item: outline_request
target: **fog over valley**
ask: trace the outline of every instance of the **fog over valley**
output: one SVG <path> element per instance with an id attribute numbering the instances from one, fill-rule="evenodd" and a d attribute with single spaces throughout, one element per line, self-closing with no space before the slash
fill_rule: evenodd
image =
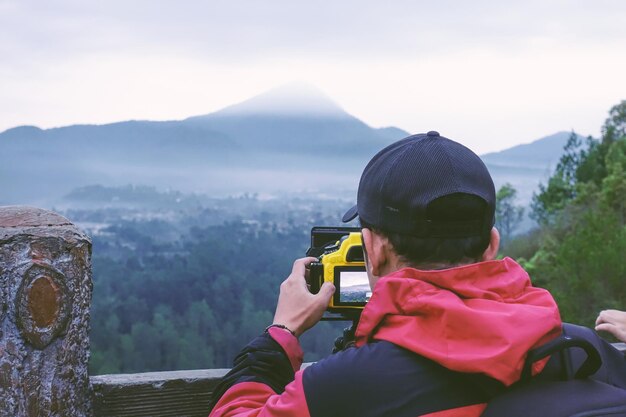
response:
<path id="1" fill-rule="evenodd" d="M 148 185 L 162 192 L 170 190 L 220 197 L 254 193 L 276 197 L 295 192 L 313 196 L 333 196 L 354 199 L 359 176 L 368 160 L 381 148 L 412 133 L 394 127 L 374 128 L 347 113 L 330 98 L 310 85 L 288 84 L 211 114 L 174 121 L 128 121 L 104 125 L 75 125 L 43 130 L 33 126 L 19 126 L 0 133 L 0 153 L 3 162 L 0 166 L 0 204 L 28 204 L 47 207 L 72 205 L 67 197 L 74 189 L 91 185 L 115 187 Z M 545 180 L 558 160 L 569 133 L 559 132 L 503 151 L 483 156 L 498 186 L 507 182 L 516 187 L 521 204 L 527 204 L 540 181 Z M 425 126 L 424 130 L 435 130 L 437 126 Z M 462 142 L 464 138 L 451 138 Z"/>

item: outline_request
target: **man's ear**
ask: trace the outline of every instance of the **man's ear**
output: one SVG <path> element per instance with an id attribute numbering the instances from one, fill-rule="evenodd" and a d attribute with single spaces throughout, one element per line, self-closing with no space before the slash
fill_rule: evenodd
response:
<path id="1" fill-rule="evenodd" d="M 485 251 L 482 256 L 482 261 L 488 261 L 496 259 L 498 252 L 500 241 L 500 236 L 498 230 L 493 226 L 490 233 L 490 241 L 489 245 Z"/>
<path id="2" fill-rule="evenodd" d="M 387 254 L 385 246 L 386 244 L 386 238 L 368 229 L 364 228 L 362 231 L 362 238 L 364 247 L 367 255 L 370 271 L 374 276 L 381 276 L 381 271 L 387 262 Z"/>

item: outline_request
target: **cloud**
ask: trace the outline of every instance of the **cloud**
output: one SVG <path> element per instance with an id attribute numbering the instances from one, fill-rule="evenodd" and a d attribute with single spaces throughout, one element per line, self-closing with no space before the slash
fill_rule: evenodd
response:
<path id="1" fill-rule="evenodd" d="M 623 23 L 626 16 L 626 5 L 620 1 L 577 2 L 565 1 L 472 1 L 413 1 L 405 0 L 385 3 L 371 0 L 296 2 L 291 0 L 255 1 L 251 0 L 158 2 L 143 0 L 132 1 L 112 0 L 104 2 L 71 0 L 44 2 L 27 0 L 4 3 L 5 14 L 0 19 L 2 26 L 1 50 L 67 57 L 76 54 L 116 50 L 137 52 L 162 50 L 169 55 L 174 53 L 209 58 L 225 62 L 256 62 L 289 55 L 329 57 L 342 56 L 361 60 L 447 53 L 480 46 L 496 49 L 511 49 L 524 48 L 529 39 L 553 39 L 559 42 L 610 42 L 626 35 Z"/>
<path id="2" fill-rule="evenodd" d="M 400 0 L 386 3 L 372 0 L 297 2 L 292 0 L 252 1 L 154 1 L 0 0 L 0 130 L 20 124 L 36 124 L 46 127 L 77 123 L 100 123 L 131 119 L 173 119 L 207 113 L 293 80 L 305 80 L 319 86 L 348 111 L 374 126 L 395 125 L 410 131 L 445 130 L 452 137 L 468 137 L 478 151 L 488 151 L 573 127 L 584 133 L 596 133 L 609 107 L 626 96 L 622 73 L 626 73 L 626 3 L 620 0 L 576 1 L 420 1 Z M 487 131 L 492 139 L 506 128 L 514 133 L 496 143 L 483 142 Z"/>

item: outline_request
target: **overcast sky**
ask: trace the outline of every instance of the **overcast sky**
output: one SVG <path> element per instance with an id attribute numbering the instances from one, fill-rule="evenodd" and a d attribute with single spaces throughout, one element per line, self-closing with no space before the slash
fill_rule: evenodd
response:
<path id="1" fill-rule="evenodd" d="M 412 133 L 436 130 L 483 153 L 530 141 L 563 129 L 596 136 L 611 106 L 626 98 L 626 0 L 518 1 L 418 1 L 330 0 L 326 1 L 266 0 L 251 1 L 71 0 L 0 0 L 0 131 L 25 123 L 45 128 L 80 123 L 104 123 L 132 119 L 168 120 L 209 113 L 277 86 L 298 80 L 316 85 L 350 113 L 375 127 L 395 125 Z"/>

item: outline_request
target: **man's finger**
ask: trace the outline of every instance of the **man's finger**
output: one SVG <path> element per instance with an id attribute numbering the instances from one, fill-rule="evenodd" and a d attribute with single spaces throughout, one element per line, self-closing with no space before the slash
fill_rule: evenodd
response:
<path id="1" fill-rule="evenodd" d="M 615 334 L 618 332 L 617 326 L 611 323 L 602 323 L 598 325 L 595 328 L 596 331 L 606 331 Z"/>
<path id="2" fill-rule="evenodd" d="M 292 275 L 304 276 L 306 271 L 306 266 L 307 266 L 313 262 L 317 261 L 317 258 L 311 257 L 304 257 L 306 258 L 301 258 L 296 260 L 293 265 L 292 271 Z"/>
<path id="3" fill-rule="evenodd" d="M 335 287 L 332 283 L 328 282 L 324 282 L 320 289 L 319 293 L 317 294 L 321 294 L 320 296 L 326 299 L 326 302 L 328 302 L 335 291 Z"/>
<path id="4" fill-rule="evenodd" d="M 602 318 L 606 321 L 617 321 L 621 320 L 623 321 L 626 316 L 626 315 L 623 311 L 615 310 L 604 310 L 601 314 L 602 314 Z"/>

